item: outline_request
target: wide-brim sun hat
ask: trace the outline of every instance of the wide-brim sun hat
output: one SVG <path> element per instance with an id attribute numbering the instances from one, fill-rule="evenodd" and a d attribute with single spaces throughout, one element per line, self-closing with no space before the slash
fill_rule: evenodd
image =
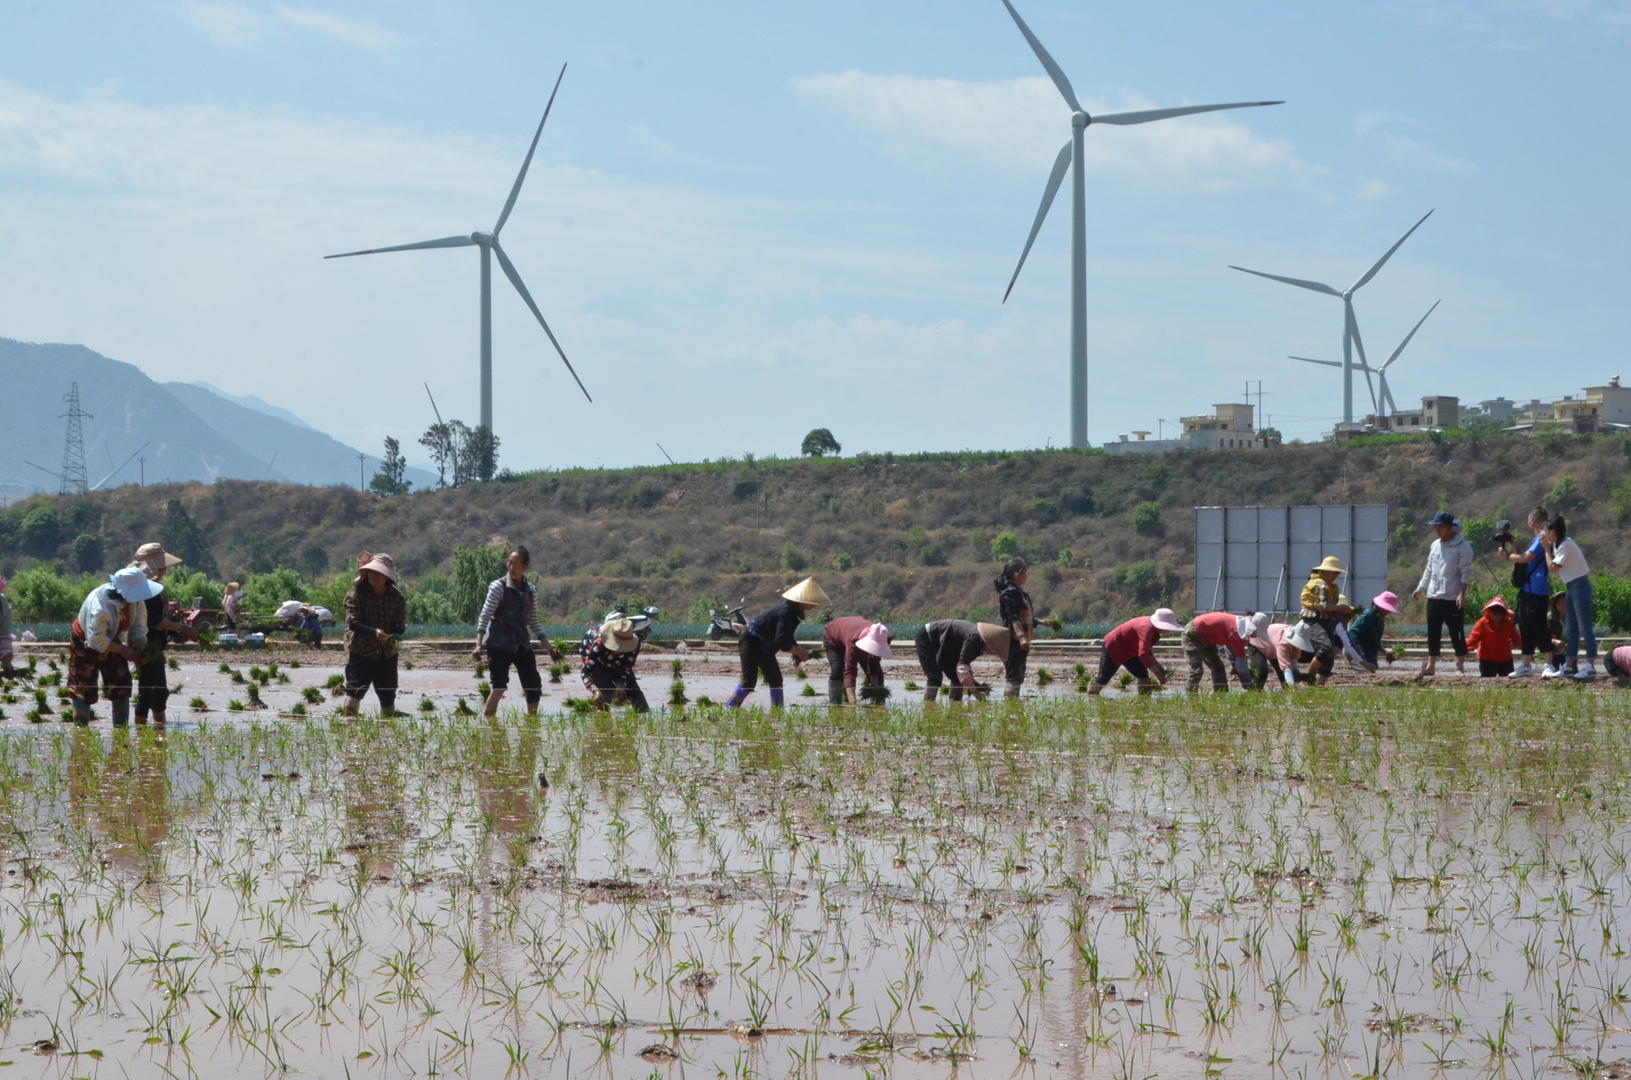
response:
<path id="1" fill-rule="evenodd" d="M 1010 652 L 1012 636 L 1008 629 L 994 624 L 981 622 L 976 624 L 977 628 L 989 651 L 1003 661 L 1007 660 Z"/>
<path id="2" fill-rule="evenodd" d="M 812 577 L 808 577 L 781 594 L 783 598 L 800 604 L 825 605 L 830 603 L 829 597 L 815 581 Z"/>
<path id="3" fill-rule="evenodd" d="M 1151 614 L 1150 619 L 1153 626 L 1160 630 L 1168 632 L 1178 632 L 1182 631 L 1182 625 L 1177 618 L 1175 612 L 1169 608 L 1160 608 Z"/>
<path id="4" fill-rule="evenodd" d="M 133 563 L 141 565 L 149 569 L 156 570 L 166 569 L 183 563 L 183 559 L 166 551 L 160 542 L 148 542 L 138 547 L 133 557 Z"/>
<path id="5" fill-rule="evenodd" d="M 603 647 L 609 651 L 619 653 L 633 652 L 640 644 L 631 619 L 619 618 L 604 622 L 600 628 Z"/>
<path id="6" fill-rule="evenodd" d="M 133 603 L 142 602 L 159 595 L 165 590 L 162 583 L 150 579 L 140 567 L 128 566 L 111 575 L 109 579 L 115 590 L 126 600 Z"/>
<path id="7" fill-rule="evenodd" d="M 891 635 L 887 627 L 881 623 L 872 623 L 855 642 L 857 648 L 879 659 L 887 659 L 892 657 Z"/>
<path id="8" fill-rule="evenodd" d="M 1286 632 L 1284 640 L 1298 650 L 1302 652 L 1312 652 L 1312 643 L 1309 637 L 1307 626 L 1304 621 L 1299 621 Z"/>
<path id="9" fill-rule="evenodd" d="M 1389 590 L 1378 594 L 1372 598 L 1372 604 L 1381 611 L 1391 614 L 1396 614 L 1400 612 L 1399 597 L 1393 591 Z"/>
<path id="10" fill-rule="evenodd" d="M 393 583 L 397 582 L 397 571 L 392 556 L 384 553 L 372 554 L 364 552 L 359 558 L 359 572 L 371 570 L 380 573 Z"/>
<path id="11" fill-rule="evenodd" d="M 1346 573 L 1345 569 L 1342 565 L 1340 558 L 1336 556 L 1326 556 L 1319 565 L 1312 568 L 1311 572 L 1317 573 L 1322 572 L 1329 572 Z"/>

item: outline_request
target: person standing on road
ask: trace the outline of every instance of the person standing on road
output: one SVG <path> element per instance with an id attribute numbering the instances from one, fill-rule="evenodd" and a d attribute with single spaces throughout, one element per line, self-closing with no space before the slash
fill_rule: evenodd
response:
<path id="1" fill-rule="evenodd" d="M 1458 673 L 1464 673 L 1468 646 L 1465 638 L 1464 617 L 1467 589 L 1472 577 L 1474 554 L 1470 544 L 1463 535 L 1459 524 L 1450 512 L 1440 510 L 1428 523 L 1437 535 L 1430 547 L 1427 562 L 1413 597 L 1427 596 L 1428 655 L 1419 674 L 1424 677 L 1434 675 L 1440 654 L 1443 631 L 1448 628 Z"/>
<path id="2" fill-rule="evenodd" d="M 1099 670 L 1087 689 L 1090 696 L 1098 696 L 1120 669 L 1124 668 L 1136 681 L 1139 693 L 1147 694 L 1166 681 L 1167 672 L 1153 652 L 1163 632 L 1178 633 L 1183 629 L 1171 608 L 1160 608 L 1150 615 L 1136 617 L 1117 626 L 1104 637 Z"/>
<path id="3" fill-rule="evenodd" d="M 761 674 L 769 691 L 771 708 L 781 708 L 784 704 L 783 680 L 777 657 L 777 652 L 786 651 L 801 663 L 810 658 L 810 653 L 796 643 L 795 633 L 805 614 L 818 606 L 830 603 L 828 596 L 810 576 L 782 594 L 784 601 L 750 620 L 740 638 L 739 655 L 741 669 L 740 682 L 727 703 L 728 707 L 738 708 L 754 690 Z"/>
<path id="4" fill-rule="evenodd" d="M 1546 536 L 1547 568 L 1564 582 L 1567 644 L 1566 662 L 1574 678 L 1587 681 L 1596 677 L 1595 665 L 1597 645 L 1594 628 L 1594 600 L 1589 565 L 1575 540 L 1569 536 L 1566 521 L 1561 514 L 1549 522 Z M 1586 657 L 1584 663 L 1575 668 L 1582 637 L 1585 641 Z"/>
<path id="5" fill-rule="evenodd" d="M 167 659 L 164 650 L 171 637 L 196 641 L 199 635 L 184 623 L 168 618 L 168 600 L 161 592 L 145 600 L 148 634 L 137 673 L 137 689 L 135 703 L 135 722 L 139 725 L 149 723 L 149 717 L 156 726 L 166 725 L 169 692 Z M 180 557 L 167 553 L 159 542 L 149 542 L 137 548 L 131 565 L 141 570 L 152 581 L 162 583 L 169 569 L 184 562 Z"/>
<path id="6" fill-rule="evenodd" d="M 1502 552 L 1514 566 L 1513 584 L 1518 586 L 1517 624 L 1522 638 L 1522 658 L 1509 677 L 1522 678 L 1534 675 L 1533 660 L 1537 653 L 1547 651 L 1550 642 L 1546 622 L 1550 594 L 1550 569 L 1547 563 L 1544 535 L 1548 525 L 1547 510 L 1538 506 L 1529 512 L 1527 521 L 1535 539 L 1525 551 L 1509 552 L 1503 543 Z"/>
<path id="7" fill-rule="evenodd" d="M 867 692 L 884 686 L 884 674 L 881 661 L 892 656 L 892 636 L 885 625 L 860 616 L 849 616 L 828 621 L 823 632 L 823 647 L 829 666 L 829 703 L 833 705 L 858 704 L 857 681 L 862 680 L 864 688 L 860 696 L 867 696 Z"/>
<path id="8" fill-rule="evenodd" d="M 347 663 L 345 669 L 345 715 L 355 716 L 370 686 L 375 691 L 382 717 L 394 714 L 398 684 L 398 649 L 397 636 L 405 632 L 405 599 L 396 586 L 397 572 L 391 555 L 364 553 L 359 558 L 359 574 L 345 597 Z"/>
<path id="9" fill-rule="evenodd" d="M 536 718 L 542 695 L 542 681 L 531 642 L 535 639 L 544 643 L 552 659 L 559 662 L 563 655 L 544 634 L 537 615 L 536 588 L 527 579 L 531 554 L 525 546 L 516 546 L 505 557 L 506 575 L 490 582 L 477 622 L 474 658 L 488 661 L 491 689 L 484 706 L 484 716 L 494 717 L 509 685 L 510 668 L 514 668 L 524 693 L 527 716 Z"/>
<path id="10" fill-rule="evenodd" d="M 1026 672 L 1029 651 L 1037 622 L 1032 599 L 1024 587 L 1028 580 L 1029 564 L 1024 558 L 1016 555 L 1008 559 L 994 585 L 998 595 L 998 623 L 1011 632 L 1011 645 L 1005 664 L 1006 685 L 1004 692 L 1004 699 L 1018 698 Z"/>
<path id="11" fill-rule="evenodd" d="M 132 685 L 130 663 L 139 661 L 148 633 L 145 601 L 162 593 L 165 586 L 148 578 L 141 569 L 131 566 L 121 569 L 87 595 L 71 627 L 68 670 L 68 683 L 75 723 L 87 724 L 94 718 L 92 709 L 98 699 L 98 680 L 111 706 L 111 720 L 116 727 L 129 724 Z"/>
<path id="12" fill-rule="evenodd" d="M 927 704 L 936 702 L 942 681 L 949 684 L 949 698 L 952 703 L 960 702 L 965 691 L 978 694 L 979 685 L 973 677 L 972 662 L 988 652 L 1006 664 L 1012 646 L 1011 633 L 1007 628 L 988 623 L 949 619 L 925 623 L 916 636 L 914 645 L 925 680 L 923 701 Z"/>

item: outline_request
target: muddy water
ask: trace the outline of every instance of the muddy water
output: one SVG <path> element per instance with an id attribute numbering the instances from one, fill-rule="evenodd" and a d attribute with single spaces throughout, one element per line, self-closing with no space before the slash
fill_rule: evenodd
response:
<path id="1" fill-rule="evenodd" d="M 0 800 L 12 826 L 0 840 L 0 1008 L 6 1059 L 39 1075 L 304 1075 L 761 1076 L 1175 1076 L 1534 1075 L 1575 1062 L 1629 1059 L 1625 941 L 1631 832 L 1619 771 L 1625 738 L 1610 720 L 1501 714 L 1476 694 L 1450 708 L 1417 693 L 1385 705 L 1261 702 L 1253 712 L 1205 703 L 1108 703 L 1098 712 L 987 709 L 727 717 L 554 717 L 537 724 L 442 721 L 217 723 L 165 731 L 26 726 L 0 742 Z"/>

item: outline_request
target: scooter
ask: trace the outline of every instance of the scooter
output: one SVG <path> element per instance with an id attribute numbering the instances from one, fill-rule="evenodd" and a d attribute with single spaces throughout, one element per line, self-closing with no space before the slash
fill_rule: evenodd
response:
<path id="1" fill-rule="evenodd" d="M 603 623 L 625 618 L 629 619 L 638 638 L 643 644 L 649 637 L 655 616 L 660 613 L 660 609 L 653 606 L 645 607 L 638 615 L 629 615 L 621 605 L 608 611 L 604 616 Z"/>
<path id="2" fill-rule="evenodd" d="M 718 641 L 730 637 L 740 638 L 747 628 L 749 620 L 745 613 L 745 597 L 736 606 L 719 612 L 710 608 L 709 615 L 710 624 L 708 634 L 710 640 Z"/>

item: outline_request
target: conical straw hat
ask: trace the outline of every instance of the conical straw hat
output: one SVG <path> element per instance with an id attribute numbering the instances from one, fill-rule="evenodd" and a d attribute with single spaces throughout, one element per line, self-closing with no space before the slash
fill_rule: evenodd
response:
<path id="1" fill-rule="evenodd" d="M 1003 661 L 1008 659 L 1011 643 L 1011 632 L 1006 628 L 993 624 L 979 622 L 977 628 L 989 651 Z"/>
<path id="2" fill-rule="evenodd" d="M 812 577 L 808 577 L 783 593 L 783 598 L 802 604 L 825 605 L 830 603 L 830 599 Z"/>

